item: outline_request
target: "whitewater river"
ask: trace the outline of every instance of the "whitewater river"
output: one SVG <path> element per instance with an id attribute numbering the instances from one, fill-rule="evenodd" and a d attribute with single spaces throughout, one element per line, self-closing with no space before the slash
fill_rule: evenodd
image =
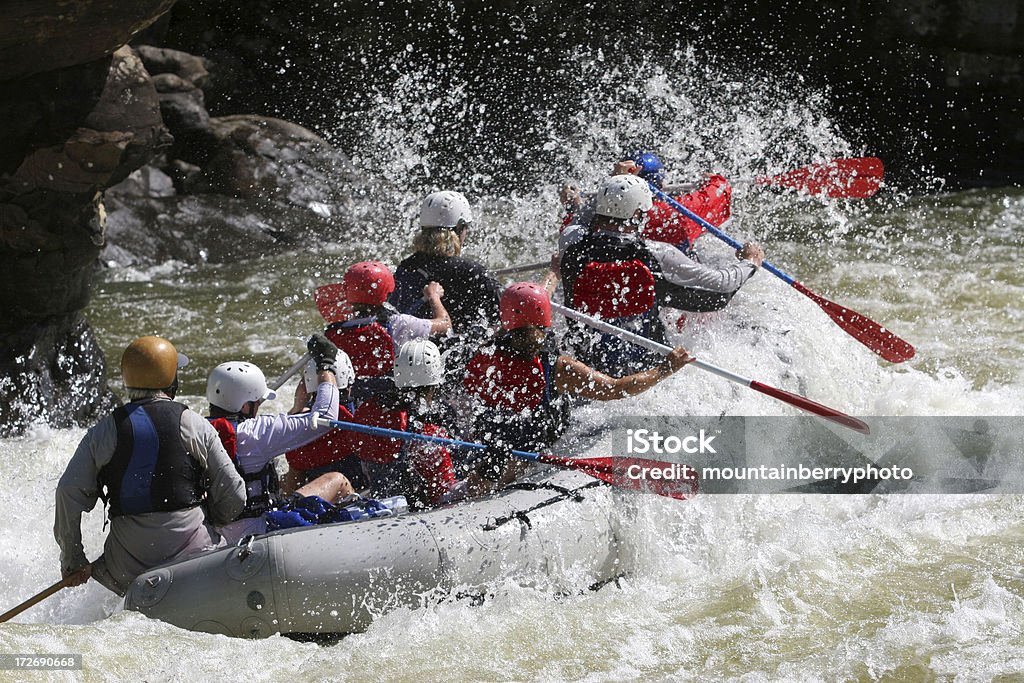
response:
<path id="1" fill-rule="evenodd" d="M 109 614 L 118 601 L 95 584 L 62 592 L 0 629 L 0 653 L 83 653 L 87 680 L 171 680 L 197 676 L 255 680 L 360 678 L 398 680 L 615 680 L 752 676 L 746 680 L 869 679 L 884 675 L 982 680 L 1024 671 L 1024 499 L 1015 495 L 980 494 L 948 497 L 921 495 L 827 496 L 704 496 L 685 503 L 647 498 L 631 539 L 637 569 L 620 587 L 560 596 L 508 582 L 480 607 L 456 602 L 384 615 L 367 631 L 328 648 L 276 638 L 257 643 L 190 633 L 128 613 Z M 884 323 L 917 346 L 919 356 L 902 366 L 884 364 L 833 325 L 815 306 L 763 272 L 737 296 L 730 312 L 706 316 L 685 333 L 693 351 L 710 361 L 859 415 L 1021 415 L 1024 371 L 1019 335 L 1024 308 L 1024 279 L 1018 265 L 1024 198 L 1021 192 L 981 191 L 908 200 L 898 208 L 858 208 L 843 237 L 765 239 L 771 257 L 819 291 Z M 354 255 L 339 246 L 323 257 L 305 253 L 218 266 L 173 265 L 144 272 L 112 269 L 104 273 L 88 315 L 111 358 L 138 332 L 164 332 L 194 358 L 184 375 L 184 400 L 200 410 L 204 374 L 216 361 L 234 357 L 256 360 L 274 376 L 302 351 L 301 338 L 320 326 L 310 293 L 316 284 L 333 280 Z M 53 487 L 84 431 L 37 427 L 24 437 L 0 443 L 0 468 L 8 484 L 0 492 L 0 551 L 6 562 L 0 581 L 0 604 L 11 606 L 58 578 L 57 551 L 51 535 Z M 583 425 L 594 427 L 609 415 L 786 415 L 790 409 L 709 375 L 686 371 L 642 397 L 582 411 Z M 794 198 L 771 219 L 791 232 L 826 230 L 847 207 Z M 88 516 L 86 542 L 91 554 L 102 546 L 101 515 Z M 706 237 L 709 259 L 728 255 Z M 52 673 L 38 679 L 75 680 L 82 674 Z M 476 252 L 495 266 L 495 253 L 478 247 Z M 738 211 L 753 197 L 737 197 Z"/>
<path id="2" fill-rule="evenodd" d="M 1001 493 L 966 495 L 705 495 L 685 503 L 646 497 L 627 540 L 636 569 L 617 587 L 577 592 L 587 577 L 566 577 L 563 595 L 509 581 L 480 606 L 455 601 L 382 615 L 369 630 L 328 647 L 275 638 L 250 641 L 187 632 L 116 609 L 119 600 L 95 584 L 62 592 L 0 628 L 0 653 L 82 653 L 86 671 L 33 674 L 0 670 L 0 680 L 594 680 L 901 680 L 1021 680 L 1024 662 L 1024 497 Z M 1024 276 L 1020 267 L 1024 222 L 1024 191 L 992 190 L 908 197 L 889 191 L 868 202 L 828 201 L 737 191 L 730 233 L 762 240 L 771 259 L 813 289 L 888 326 L 917 347 L 917 357 L 902 365 L 885 364 L 834 325 L 813 303 L 763 271 L 739 293 L 726 313 L 692 317 L 678 339 L 710 362 L 862 416 L 1024 416 Z M 243 252 L 229 265 L 171 263 L 145 270 L 114 268 L 103 270 L 87 315 L 114 367 L 124 345 L 139 333 L 163 333 L 194 359 L 183 376 L 182 400 L 202 411 L 205 373 L 217 362 L 234 358 L 256 361 L 275 377 L 303 351 L 303 339 L 322 326 L 311 298 L 315 286 L 333 281 L 357 258 L 376 256 L 397 262 L 407 241 L 404 218 L 383 225 L 376 215 L 375 226 L 348 241 L 275 257 Z M 58 579 L 58 551 L 52 537 L 53 488 L 85 429 L 55 430 L 39 424 L 23 437 L 0 441 L 0 558 L 0 606 L 6 609 Z M 481 214 L 468 252 L 493 267 L 538 260 L 549 254 L 555 239 L 556 185 L 515 194 L 470 193 Z M 794 415 L 786 405 L 704 373 L 688 369 L 641 397 L 582 410 L 579 429 L 593 431 L 611 416 L 712 415 Z M 798 127 L 809 145 L 775 157 L 776 169 L 850 152 L 811 113 Z M 741 169 L 767 142 L 757 135 L 788 114 L 765 105 L 730 151 L 729 169 Z M 581 148 L 566 174 L 594 180 L 612 157 L 608 147 Z M 102 548 L 102 514 L 88 515 L 84 540 L 92 557 Z M 730 258 L 725 246 L 705 236 L 704 253 L 710 261 Z M 594 140 L 629 122 L 605 119 Z M 715 167 L 710 159 L 694 157 L 684 172 Z M 292 381 L 271 410 L 288 406 Z M 589 454 L 607 451 L 602 441 Z"/>

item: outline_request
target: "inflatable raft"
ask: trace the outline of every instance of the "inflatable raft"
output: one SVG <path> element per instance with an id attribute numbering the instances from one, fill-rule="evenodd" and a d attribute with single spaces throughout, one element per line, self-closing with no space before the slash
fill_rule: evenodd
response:
<path id="1" fill-rule="evenodd" d="M 553 584 L 558 590 L 579 590 L 611 581 L 624 572 L 616 528 L 624 520 L 621 495 L 592 478 L 575 471 L 545 469 L 502 492 L 474 501 L 398 516 L 284 530 L 242 540 L 238 546 L 221 549 L 149 570 L 134 581 L 126 595 L 124 607 L 189 630 L 243 637 L 264 637 L 279 633 L 296 635 L 343 634 L 366 630 L 374 616 L 401 606 L 416 607 L 452 596 L 482 596 L 497 582 L 510 578 L 529 584 Z"/>

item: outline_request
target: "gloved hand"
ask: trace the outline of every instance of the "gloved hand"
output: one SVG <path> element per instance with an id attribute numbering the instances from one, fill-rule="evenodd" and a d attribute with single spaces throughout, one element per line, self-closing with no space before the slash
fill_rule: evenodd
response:
<path id="1" fill-rule="evenodd" d="M 337 346 L 322 334 L 318 333 L 312 336 L 307 343 L 307 349 L 309 350 L 312 360 L 316 363 L 317 371 L 320 372 L 327 371 L 336 372 L 335 366 L 338 350 Z"/>

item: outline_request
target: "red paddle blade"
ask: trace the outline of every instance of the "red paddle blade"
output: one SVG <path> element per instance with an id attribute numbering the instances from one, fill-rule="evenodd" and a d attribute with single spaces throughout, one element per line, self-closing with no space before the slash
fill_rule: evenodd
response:
<path id="1" fill-rule="evenodd" d="M 880 159 L 872 157 L 864 158 L 838 159 L 822 164 L 814 164 L 770 177 L 761 176 L 755 179 L 755 185 L 770 185 L 782 187 L 813 195 L 823 195 L 833 198 L 868 198 L 877 193 L 884 175 L 884 165 Z"/>
<path id="2" fill-rule="evenodd" d="M 538 461 L 580 471 L 603 481 L 613 486 L 627 490 L 684 500 L 696 495 L 698 488 L 696 472 L 688 466 L 683 464 L 626 457 L 608 457 L 572 459 L 541 455 Z"/>
<path id="3" fill-rule="evenodd" d="M 802 396 L 785 391 L 781 389 L 752 380 L 748 386 L 752 389 L 800 408 L 806 411 L 848 428 L 864 434 L 870 434 L 870 428 L 865 422 L 829 407 Z"/>
<path id="4" fill-rule="evenodd" d="M 328 324 L 344 321 L 350 319 L 353 313 L 352 309 L 347 300 L 343 283 L 336 283 L 321 286 L 314 291 L 314 298 L 318 311 Z"/>
<path id="5" fill-rule="evenodd" d="M 828 300 L 805 287 L 802 283 L 794 281 L 792 287 L 814 301 L 835 323 L 865 346 L 889 362 L 898 363 L 911 359 L 916 353 L 913 346 L 864 315 Z"/>

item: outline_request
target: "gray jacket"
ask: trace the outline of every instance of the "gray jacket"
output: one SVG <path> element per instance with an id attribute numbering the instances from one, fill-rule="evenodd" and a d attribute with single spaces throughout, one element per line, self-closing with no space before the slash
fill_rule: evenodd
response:
<path id="1" fill-rule="evenodd" d="M 103 556 L 93 563 L 93 578 L 121 596 L 135 577 L 151 567 L 220 545 L 223 541 L 213 527 L 228 523 L 240 513 L 245 502 L 245 485 L 222 445 L 215 429 L 201 415 L 186 409 L 181 415 L 181 438 L 186 449 L 198 461 L 208 480 L 207 499 L 204 505 L 185 510 L 119 516 L 110 520 L 110 530 L 105 542 Z M 99 497 L 99 472 L 113 457 L 117 439 L 117 430 L 113 416 L 107 416 L 88 431 L 76 450 L 57 486 L 54 534 L 61 551 L 61 569 L 67 573 L 89 564 L 82 543 L 81 513 L 92 511 Z"/>

